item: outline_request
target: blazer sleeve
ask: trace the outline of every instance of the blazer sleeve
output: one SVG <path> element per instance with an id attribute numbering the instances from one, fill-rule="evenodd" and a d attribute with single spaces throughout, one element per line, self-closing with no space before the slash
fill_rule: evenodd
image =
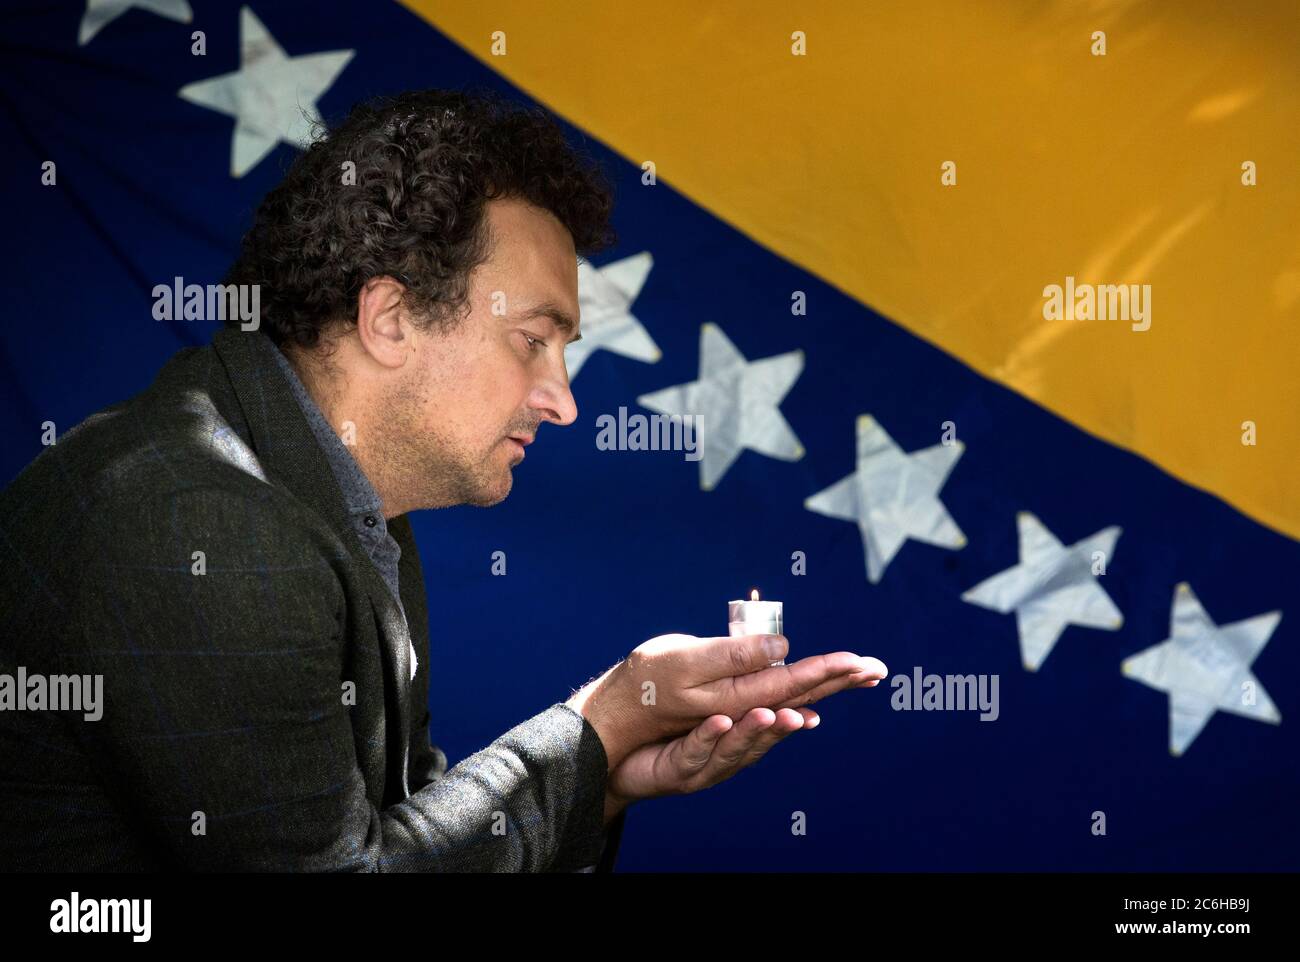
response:
<path id="1" fill-rule="evenodd" d="M 426 706 L 422 716 L 411 728 L 411 755 L 408 778 L 412 791 L 417 791 L 444 776 L 447 770 L 447 757 L 440 747 L 431 743 L 429 726 L 431 718 L 427 706 L 427 694 L 418 696 Z M 622 836 L 627 809 L 625 808 L 609 825 L 599 831 L 597 859 L 594 864 L 585 865 L 575 871 L 593 873 L 611 872 L 615 863 Z M 418 676 L 413 700 L 422 687 L 427 693 L 427 675 L 422 685 Z M 578 838 L 578 845 L 584 851 L 590 848 L 591 839 Z M 563 704 L 558 704 L 552 708 L 569 708 Z M 569 860 L 581 857 L 576 852 Z M 424 674 L 423 662 L 418 674 Z M 603 818 L 603 797 L 602 793 L 602 822 Z"/>
<path id="2" fill-rule="evenodd" d="M 165 865 L 196 871 L 573 871 L 598 860 L 604 839 L 603 813 L 607 758 L 594 727 L 569 706 L 560 703 L 521 723 L 453 768 L 428 741 L 427 714 L 415 762 L 421 786 L 400 803 L 380 809 L 368 798 L 343 689 L 347 676 L 347 615 L 336 544 L 269 486 L 257 493 L 199 484 L 108 512 L 97 526 L 74 603 L 65 655 L 83 671 L 103 674 L 102 718 L 82 724 L 78 733 L 120 808 Z"/>

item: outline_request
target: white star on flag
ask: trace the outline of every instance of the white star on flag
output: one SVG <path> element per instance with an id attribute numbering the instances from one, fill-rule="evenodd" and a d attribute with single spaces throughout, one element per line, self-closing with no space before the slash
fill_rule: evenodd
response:
<path id="1" fill-rule="evenodd" d="M 700 483 L 703 490 L 713 489 L 745 447 L 777 459 L 795 461 L 806 452 L 778 407 L 803 370 L 804 352 L 797 350 L 751 362 L 747 361 L 717 325 L 707 322 L 701 326 L 700 373 L 698 381 L 677 385 L 638 397 L 638 403 L 654 411 L 672 415 L 698 415 L 697 436 L 702 448 Z"/>
<path id="2" fill-rule="evenodd" d="M 341 50 L 289 57 L 247 5 L 240 10 L 241 70 L 185 85 L 178 93 L 183 99 L 235 117 L 231 165 L 232 176 L 239 177 L 254 167 L 282 140 L 301 148 L 310 144 L 312 125 L 321 121 L 316 104 L 355 54 L 355 50 Z"/>
<path id="3" fill-rule="evenodd" d="M 1171 615 L 1171 638 L 1123 660 L 1122 673 L 1169 695 L 1170 753 L 1176 756 L 1183 754 L 1199 734 L 1216 710 L 1231 712 L 1254 720 L 1278 724 L 1281 720 L 1280 712 L 1249 668 L 1268 641 L 1282 618 L 1279 610 L 1220 627 L 1209 616 L 1186 582 L 1175 589 Z"/>
<path id="4" fill-rule="evenodd" d="M 78 44 L 85 45 L 107 25 L 133 7 L 137 7 L 178 22 L 187 23 L 192 22 L 193 16 L 189 3 L 185 0 L 87 0 L 86 9 L 80 24 Z"/>
<path id="5" fill-rule="evenodd" d="M 645 362 L 654 363 L 661 359 L 661 352 L 642 324 L 630 311 L 630 306 L 639 294 L 653 265 L 652 255 L 647 251 L 595 268 L 583 259 L 578 266 L 578 287 L 582 338 L 566 347 L 565 358 L 571 380 L 577 376 L 585 361 L 595 350 L 603 349 Z"/>
<path id="6" fill-rule="evenodd" d="M 991 577 L 965 592 L 961 600 L 1003 613 L 1015 610 L 1023 664 L 1027 670 L 1036 671 L 1052 650 L 1067 624 L 1115 630 L 1123 624 L 1122 614 L 1098 582 L 1092 567 L 1099 553 L 1103 565 L 1108 562 L 1122 529 L 1112 525 L 1066 548 L 1032 513 L 1018 512 L 1020 564 Z"/>
<path id="7" fill-rule="evenodd" d="M 864 546 L 868 581 L 878 584 L 885 570 L 908 538 L 958 550 L 966 544 L 966 539 L 938 497 L 938 493 L 965 448 L 960 441 L 937 445 L 906 455 L 873 417 L 863 414 L 857 419 L 857 471 L 805 500 L 806 509 L 836 519 L 857 522 Z"/>

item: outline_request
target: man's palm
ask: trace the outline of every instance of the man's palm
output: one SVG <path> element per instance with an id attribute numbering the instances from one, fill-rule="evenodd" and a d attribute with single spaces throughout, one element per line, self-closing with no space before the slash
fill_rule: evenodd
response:
<path id="1" fill-rule="evenodd" d="M 821 720 L 812 708 L 801 707 L 797 709 L 785 708 L 775 712 L 765 708 L 753 708 L 735 725 L 727 715 L 712 715 L 690 732 L 677 738 L 645 745 L 633 751 L 609 775 L 607 793 L 625 801 L 698 791 L 715 785 L 755 762 L 780 740 L 796 730 L 815 727 Z"/>

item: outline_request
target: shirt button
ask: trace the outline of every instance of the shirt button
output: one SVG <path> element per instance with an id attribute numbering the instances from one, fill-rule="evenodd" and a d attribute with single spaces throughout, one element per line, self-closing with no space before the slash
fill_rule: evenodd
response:
<path id="1" fill-rule="evenodd" d="M 372 515 L 367 515 L 364 519 L 364 524 L 368 527 L 374 527 L 377 523 L 377 519 Z"/>

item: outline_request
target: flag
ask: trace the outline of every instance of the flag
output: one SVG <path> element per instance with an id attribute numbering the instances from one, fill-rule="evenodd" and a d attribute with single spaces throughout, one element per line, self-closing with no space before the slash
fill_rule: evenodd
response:
<path id="1" fill-rule="evenodd" d="M 864 870 L 1293 870 L 1300 864 L 1295 677 L 1300 616 L 1291 603 L 1300 566 L 1300 391 L 1293 370 L 1300 346 L 1298 18 L 1285 2 L 1230 10 L 1210 3 L 749 5 L 703 13 L 697 4 L 255 3 L 87 1 L 8 11 L 3 65 L 4 181 L 10 208 L 9 317 L 0 342 L 7 479 L 38 454 L 47 423 L 59 431 L 143 388 L 175 350 L 208 342 L 213 324 L 152 316 L 154 286 L 219 281 L 257 204 L 311 134 L 363 98 L 418 87 L 487 87 L 550 109 L 615 182 L 618 247 L 579 266 L 583 338 L 567 355 L 579 420 L 541 431 L 503 504 L 413 514 L 431 609 L 431 733 L 454 763 L 662 632 L 726 635 L 725 605 L 754 589 L 783 604 L 788 659 L 847 649 L 885 661 L 889 680 L 818 704 L 822 725 L 790 736 L 754 767 L 703 793 L 635 804 L 628 815 L 619 869 Z"/>

